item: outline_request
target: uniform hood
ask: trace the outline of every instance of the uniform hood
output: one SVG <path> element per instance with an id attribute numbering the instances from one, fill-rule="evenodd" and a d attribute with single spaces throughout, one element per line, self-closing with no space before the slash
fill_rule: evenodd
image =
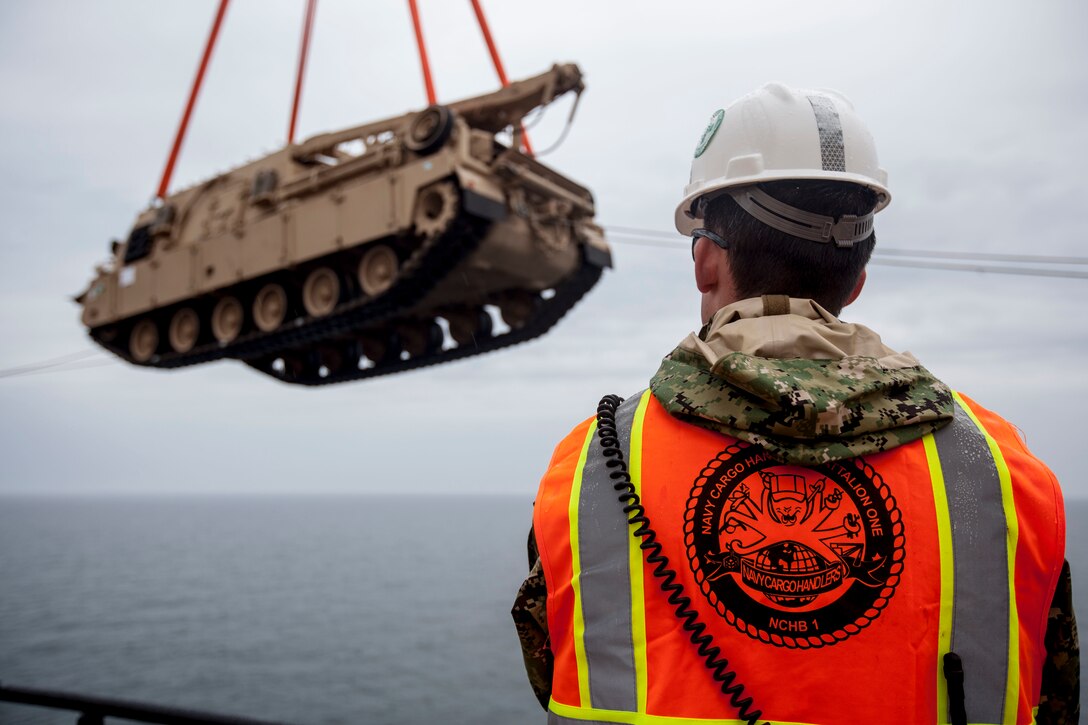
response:
<path id="1" fill-rule="evenodd" d="M 861 325 L 843 322 L 811 300 L 767 296 L 743 300 L 721 309 L 699 333 L 689 335 L 665 359 L 649 385 L 653 394 L 674 417 L 763 447 L 782 462 L 811 465 L 880 452 L 914 441 L 948 423 L 953 417 L 952 392 L 909 353 L 899 353 L 885 346 L 875 332 Z"/>

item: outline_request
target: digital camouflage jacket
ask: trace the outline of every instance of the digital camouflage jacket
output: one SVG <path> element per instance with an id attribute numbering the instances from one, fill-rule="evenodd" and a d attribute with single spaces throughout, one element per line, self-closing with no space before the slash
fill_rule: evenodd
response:
<path id="1" fill-rule="evenodd" d="M 689 335 L 664 361 L 649 385 L 655 397 L 676 418 L 759 445 L 781 461 L 808 466 L 883 451 L 917 440 L 952 419 L 952 392 L 909 354 L 888 350 L 874 333 L 863 326 L 841 322 L 810 300 L 790 300 L 791 315 L 763 316 L 759 299 L 749 299 L 721 309 L 698 335 Z"/>
<path id="2" fill-rule="evenodd" d="M 719 310 L 698 334 L 690 334 L 664 360 L 649 384 L 654 396 L 674 418 L 761 446 L 780 460 L 798 465 L 812 465 L 889 450 L 913 441 L 945 425 L 953 416 L 952 392 L 911 355 L 886 348 L 876 333 L 861 325 L 843 322 L 812 301 L 777 296 L 743 300 Z M 1079 715 L 1079 650 L 1067 565 L 1055 596 L 1045 643 L 1048 653 L 1039 718 L 1039 723 L 1075 723 Z M 531 685 L 542 705 L 548 707 L 552 660 L 547 638 L 546 585 L 531 533 L 529 545 L 530 573 L 518 593 L 513 612 Z"/>

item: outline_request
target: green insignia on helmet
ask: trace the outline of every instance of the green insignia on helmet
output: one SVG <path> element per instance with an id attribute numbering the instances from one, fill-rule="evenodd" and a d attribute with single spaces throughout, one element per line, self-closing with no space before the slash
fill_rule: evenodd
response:
<path id="1" fill-rule="evenodd" d="M 724 109 L 719 109 L 713 113 L 709 122 L 703 133 L 694 155 L 696 159 L 703 154 L 720 126 L 724 116 Z"/>

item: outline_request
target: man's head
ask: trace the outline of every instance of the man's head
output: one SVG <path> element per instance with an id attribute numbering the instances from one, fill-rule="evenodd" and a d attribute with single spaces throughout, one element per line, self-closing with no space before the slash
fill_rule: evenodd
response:
<path id="1" fill-rule="evenodd" d="M 799 238 L 769 226 L 742 209 L 730 195 L 723 194 L 704 204 L 703 227 L 727 241 L 729 248 L 725 253 L 707 240 L 696 242 L 700 250 L 696 274 L 700 289 L 715 283 L 707 273 L 713 264 L 715 278 L 725 273 L 731 300 L 708 299 L 711 314 L 729 302 L 767 294 L 778 294 L 811 299 L 836 315 L 860 293 L 865 268 L 875 245 L 875 232 L 848 247 Z M 795 208 L 838 219 L 845 215 L 863 216 L 871 212 L 876 205 L 875 192 L 859 185 L 836 181 L 775 181 L 758 186 L 768 195 Z M 719 287 L 718 296 L 725 291 Z"/>
<path id="2" fill-rule="evenodd" d="M 872 138 L 847 100 L 835 92 L 795 90 L 779 84 L 770 84 L 714 113 L 697 147 L 690 180 L 676 212 L 676 226 L 682 234 L 695 234 L 696 279 L 703 296 L 703 321 L 723 305 L 752 296 L 779 294 L 813 299 L 836 314 L 857 295 L 864 280 L 864 269 L 875 243 L 871 216 L 889 202 L 885 172 L 879 167 Z M 708 231 L 713 237 L 700 239 Z"/>

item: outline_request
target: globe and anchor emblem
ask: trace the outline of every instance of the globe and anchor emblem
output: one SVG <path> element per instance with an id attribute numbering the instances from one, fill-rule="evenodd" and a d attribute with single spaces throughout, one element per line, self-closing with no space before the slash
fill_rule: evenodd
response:
<path id="1" fill-rule="evenodd" d="M 737 442 L 708 463 L 693 485 L 685 531 L 689 562 L 705 596 L 723 618 L 749 636 L 777 646 L 815 647 L 833 644 L 855 634 L 879 615 L 898 583 L 903 564 L 903 525 L 893 497 L 877 472 L 861 459 L 823 464 L 810 468 L 783 465 L 757 447 Z"/>

